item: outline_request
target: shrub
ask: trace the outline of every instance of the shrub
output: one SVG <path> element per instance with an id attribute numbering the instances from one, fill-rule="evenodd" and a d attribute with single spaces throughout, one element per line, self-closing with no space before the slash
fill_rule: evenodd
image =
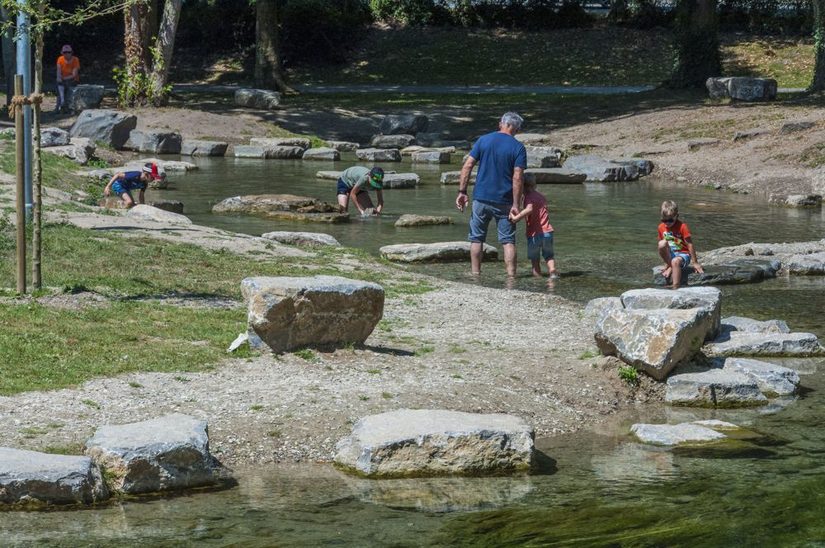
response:
<path id="1" fill-rule="evenodd" d="M 640 381 L 639 373 L 635 368 L 629 365 L 623 365 L 618 368 L 618 375 L 620 379 L 629 385 L 633 386 L 637 386 Z"/>

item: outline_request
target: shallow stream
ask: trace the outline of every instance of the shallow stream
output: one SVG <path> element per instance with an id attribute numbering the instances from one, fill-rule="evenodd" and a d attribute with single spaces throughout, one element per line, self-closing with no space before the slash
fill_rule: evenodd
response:
<path id="1" fill-rule="evenodd" d="M 63 546 L 100 545 L 214 545 L 218 546 L 371 545 L 415 546 L 426 545 L 611 545 L 620 546 L 701 545 L 825 545 L 825 434 L 820 413 L 825 404 L 825 360 L 800 360 L 787 363 L 802 372 L 803 395 L 799 399 L 756 411 L 703 411 L 644 407 L 594 431 L 538 442 L 549 459 L 543 475 L 512 478 L 370 481 L 347 478 L 325 465 L 280 466 L 238 471 L 239 487 L 221 492 L 122 504 L 80 512 L 0 513 L 0 544 Z M 520 272 L 515 288 L 551 292 L 579 301 L 650 284 L 655 255 L 655 231 L 662 199 L 675 199 L 692 230 L 699 251 L 745 242 L 814 240 L 825 236 L 825 215 L 819 210 L 798 210 L 767 206 L 750 197 L 688 187 L 666 187 L 643 182 L 540 187 L 550 201 L 559 270 L 565 275 L 552 288 L 528 276 L 523 235 L 519 235 Z M 174 178 L 175 188 L 152 197 L 183 200 L 186 214 L 196 222 L 252 234 L 275 230 L 305 230 L 331 233 L 344 244 L 376 252 L 380 245 L 466 239 L 466 216 L 453 209 L 456 187 L 438 185 L 439 169 L 397 164 L 390 169 L 418 172 L 423 180 L 416 190 L 387 190 L 385 216 L 336 225 L 299 225 L 241 216 L 214 216 L 209 211 L 215 202 L 237 194 L 292 193 L 335 201 L 335 181 L 316 180 L 315 170 L 345 169 L 353 162 L 322 163 L 220 159 L 198 161 L 202 170 Z M 785 319 L 793 329 L 825 335 L 825 281 L 822 277 L 779 279 L 748 286 L 724 287 L 723 313 Z M 668 451 L 644 448 L 626 438 L 629 424 L 636 421 L 673 422 L 713 417 L 743 425 L 765 435 L 759 444 L 722 451 Z M 456 220 L 453 226 L 396 229 L 392 224 L 401 213 L 449 215 Z M 468 265 L 427 265 L 427 274 L 465 281 Z M 501 287 L 505 282 L 502 264 L 486 264 L 481 284 Z"/>

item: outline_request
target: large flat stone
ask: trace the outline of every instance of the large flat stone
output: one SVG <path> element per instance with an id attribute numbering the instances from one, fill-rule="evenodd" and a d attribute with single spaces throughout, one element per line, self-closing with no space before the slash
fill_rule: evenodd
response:
<path id="1" fill-rule="evenodd" d="M 703 263 L 703 273 L 697 273 L 692 265 L 684 268 L 682 279 L 689 285 L 732 285 L 757 283 L 767 279 L 775 278 L 781 267 L 781 263 L 775 259 L 755 258 L 743 258 L 739 259 L 732 259 L 717 263 Z M 660 274 L 664 268 L 660 265 L 653 268 L 654 280 L 655 285 L 664 286 L 670 283 Z"/>
<path id="2" fill-rule="evenodd" d="M 647 444 L 664 446 L 691 445 L 716 441 L 727 438 L 726 435 L 711 428 L 693 423 L 681 423 L 676 425 L 664 424 L 633 424 L 630 431 L 642 442 Z"/>
<path id="3" fill-rule="evenodd" d="M 256 215 L 279 219 L 312 222 L 323 222 L 332 223 L 349 221 L 349 216 L 345 213 L 340 213 L 337 205 L 330 204 L 311 197 L 282 194 L 264 194 L 229 197 L 214 205 L 212 211 L 216 213 L 239 213 Z"/>
<path id="4" fill-rule="evenodd" d="M 371 333 L 382 316 L 384 303 L 384 290 L 379 284 L 333 276 L 315 276 L 311 277 L 253 277 L 242 280 L 241 290 L 248 307 L 249 342 L 252 347 L 260 349 L 268 347 L 276 353 L 309 346 L 339 346 L 363 343 Z"/>
<path id="5" fill-rule="evenodd" d="M 445 262 L 470 261 L 470 242 L 458 241 L 452 242 L 398 244 L 381 247 L 379 251 L 384 258 L 391 261 L 408 263 L 417 262 Z M 484 260 L 495 260 L 499 257 L 496 248 L 483 243 Z"/>
<path id="6" fill-rule="evenodd" d="M 262 237 L 271 240 L 290 245 L 317 247 L 320 246 L 326 246 L 341 247 L 340 242 L 332 236 L 324 233 L 306 232 L 275 231 L 262 234 Z"/>
<path id="7" fill-rule="evenodd" d="M 142 204 L 138 204 L 128 210 L 126 214 L 127 216 L 169 225 L 191 225 L 192 221 L 186 216 L 149 205 Z"/>
<path id="8" fill-rule="evenodd" d="M 626 162 L 619 163 L 596 156 L 592 155 L 575 155 L 567 158 L 564 163 L 564 168 L 575 172 L 584 173 L 587 177 L 587 181 L 603 182 L 622 181 L 630 181 L 638 179 L 640 175 L 638 166 L 634 164 Z"/>
<path id="9" fill-rule="evenodd" d="M 181 149 L 181 155 L 190 156 L 224 156 L 228 147 L 228 143 L 220 141 L 213 141 L 190 139 L 186 139 L 182 142 Z"/>
<path id="10" fill-rule="evenodd" d="M 451 217 L 445 216 L 430 216 L 426 215 L 404 214 L 394 223 L 394 226 L 399 227 L 412 227 L 438 225 L 446 225 L 454 223 Z"/>
<path id="11" fill-rule="evenodd" d="M 108 499 L 109 494 L 99 469 L 88 457 L 78 456 L 56 455 L 4 447 L 0 447 L 0 508 L 4 505 L 30 507 L 36 508 L 57 505 L 90 504 Z"/>
<path id="12" fill-rule="evenodd" d="M 809 333 L 753 333 L 733 331 L 734 332 L 723 332 L 721 336 L 704 346 L 703 351 L 706 355 L 723 357 L 732 356 L 813 356 L 825 354 L 825 350 L 819 343 L 816 335 Z"/>
<path id="13" fill-rule="evenodd" d="M 359 144 L 355 142 L 343 141 L 326 141 L 327 146 L 336 150 L 340 152 L 353 152 L 359 148 Z"/>
<path id="14" fill-rule="evenodd" d="M 537 184 L 579 184 L 587 181 L 587 175 L 576 171 L 564 168 L 527 168 L 524 174 L 525 181 Z"/>
<path id="15" fill-rule="evenodd" d="M 450 152 L 445 152 L 434 150 L 424 150 L 411 153 L 411 161 L 414 163 L 450 164 L 451 156 Z"/>
<path id="16" fill-rule="evenodd" d="M 790 274 L 799 275 L 821 275 L 825 274 L 825 252 L 816 252 L 818 253 L 791 255 L 783 264 Z"/>
<path id="17" fill-rule="evenodd" d="M 718 289 L 710 287 L 688 287 L 675 290 L 655 289 L 647 289 L 631 290 L 622 294 L 621 298 L 623 306 L 627 309 L 649 310 L 658 308 L 677 309 L 686 309 L 699 308 L 707 310 L 707 330 L 704 340 L 711 339 L 719 333 L 721 318 L 721 293 Z"/>
<path id="18" fill-rule="evenodd" d="M 376 162 L 401 162 L 401 154 L 397 148 L 388 148 L 384 149 L 380 148 L 365 148 L 356 150 L 356 157 L 360 160 Z"/>
<path id="19" fill-rule="evenodd" d="M 255 137 L 250 139 L 249 145 L 260 146 L 267 148 L 283 146 L 288 147 L 298 147 L 305 150 L 311 147 L 311 141 L 309 138 L 301 137 L 267 137 L 263 138 L 259 137 Z"/>
<path id="20" fill-rule="evenodd" d="M 118 425 L 109 425 L 98 428 L 93 437 L 86 442 L 86 453 L 104 470 L 109 488 L 116 492 L 133 494 L 185 489 L 219 484 L 226 476 L 226 471 L 209 451 L 207 422 L 182 414 L 171 414 L 162 417 L 141 422 Z"/>
<path id="21" fill-rule="evenodd" d="M 319 147 L 315 148 L 310 148 L 305 151 L 302 156 L 302 160 L 312 160 L 335 161 L 340 160 L 340 152 L 330 147 Z"/>
<path id="22" fill-rule="evenodd" d="M 790 333 L 791 331 L 787 323 L 781 320 L 771 320 L 761 321 L 745 317 L 735 316 L 730 316 L 721 319 L 721 327 L 723 331 L 736 331 L 752 333 Z"/>
<path id="23" fill-rule="evenodd" d="M 356 423 L 350 436 L 340 441 L 336 447 L 335 464 L 349 472 L 369 477 L 401 477 L 455 475 L 484 475 L 523 471 L 528 471 L 532 465 L 534 446 L 534 433 L 532 427 L 518 417 L 496 414 L 478 414 L 439 410 L 411 410 L 403 409 L 362 418 Z"/>
<path id="24" fill-rule="evenodd" d="M 712 322 L 710 310 L 703 308 L 638 310 L 613 308 L 606 312 L 597 325 L 595 340 L 602 354 L 616 356 L 625 362 L 645 372 L 657 380 L 664 380 L 673 368 L 694 356 L 700 349 Z"/>
<path id="25" fill-rule="evenodd" d="M 767 404 L 767 399 L 761 392 L 756 381 L 744 374 L 727 370 L 717 369 L 713 369 L 700 373 L 690 373 L 674 375 L 668 378 L 665 399 L 668 404 L 702 407 L 744 407 L 762 405 Z"/>
<path id="26" fill-rule="evenodd" d="M 795 370 L 771 363 L 752 359 L 731 357 L 725 360 L 724 369 L 744 374 L 754 380 L 763 394 L 770 397 L 792 395 L 798 390 L 799 376 Z"/>

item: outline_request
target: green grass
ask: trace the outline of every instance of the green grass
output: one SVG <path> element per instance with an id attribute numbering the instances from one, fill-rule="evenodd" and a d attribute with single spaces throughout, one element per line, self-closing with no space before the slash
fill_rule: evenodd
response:
<path id="1" fill-rule="evenodd" d="M 163 372 L 204 370 L 225 357 L 225 348 L 238 332 L 245 328 L 245 314 L 243 310 L 181 308 L 134 302 L 115 302 L 108 306 L 92 308 L 77 311 L 48 308 L 37 304 L 13 305 L 0 305 L 0 394 L 6 395 L 23 391 L 55 389 L 75 385 L 96 377 L 117 375 L 130 372 L 158 371 Z M 83 403 L 94 408 L 97 404 L 90 399 Z M 191 344 L 197 341 L 208 341 L 204 344 Z"/>
<path id="2" fill-rule="evenodd" d="M 757 36 L 723 35 L 722 47 L 724 74 L 734 76 L 757 76 L 773 78 L 777 80 L 779 87 L 804 88 L 810 85 L 814 64 L 813 39 L 809 37 L 799 38 L 792 38 L 777 36 Z"/>
<path id="3" fill-rule="evenodd" d="M 618 368 L 617 372 L 620 379 L 629 385 L 634 386 L 638 385 L 640 383 L 640 379 L 638 371 L 633 367 L 629 365 L 623 365 Z"/>
<path id="4" fill-rule="evenodd" d="M 817 143 L 803 150 L 800 156 L 800 162 L 805 165 L 813 168 L 825 164 L 825 143 Z"/>
<path id="5" fill-rule="evenodd" d="M 314 66 L 298 67 L 290 71 L 291 80 L 302 83 L 347 84 L 452 84 L 473 85 L 502 84 L 575 85 L 645 84 L 662 82 L 668 75 L 671 53 L 669 32 L 657 30 L 644 32 L 614 27 L 527 32 L 497 29 L 435 28 L 408 27 L 371 30 L 359 49 L 341 66 Z"/>
<path id="6" fill-rule="evenodd" d="M 314 351 L 310 349 L 305 348 L 296 351 L 292 354 L 304 360 L 309 361 L 317 361 L 317 355 Z"/>
<path id="7" fill-rule="evenodd" d="M 96 206 L 98 201 L 102 197 L 102 193 L 105 183 L 76 174 L 83 168 L 76 163 L 68 159 L 48 153 L 43 153 L 41 162 L 43 173 L 43 185 L 69 192 L 80 190 L 90 194 L 86 202 Z M 0 146 L 0 171 L 10 174 L 16 174 L 16 160 L 14 142 L 1 141 Z"/>

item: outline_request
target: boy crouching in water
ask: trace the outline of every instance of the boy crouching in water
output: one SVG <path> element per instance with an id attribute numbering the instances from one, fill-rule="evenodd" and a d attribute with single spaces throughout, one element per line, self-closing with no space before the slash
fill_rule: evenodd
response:
<path id="1" fill-rule="evenodd" d="M 661 204 L 661 222 L 658 227 L 658 252 L 665 265 L 662 275 L 671 282 L 671 287 L 676 288 L 680 287 L 682 280 L 682 269 L 692 263 L 695 271 L 700 274 L 704 272 L 702 267 L 698 262 L 690 231 L 687 224 L 678 219 L 678 205 L 673 201 L 667 200 Z"/>
<path id="2" fill-rule="evenodd" d="M 146 163 L 140 171 L 131 171 L 115 173 L 104 189 L 103 194 L 108 197 L 113 192 L 122 199 L 126 208 L 132 208 L 135 204 L 135 200 L 132 194 L 133 190 L 139 190 L 138 201 L 141 205 L 145 203 L 145 190 L 150 182 L 156 180 L 161 180 L 165 178 L 165 174 L 160 173 L 157 164 L 153 163 Z"/>
<path id="3" fill-rule="evenodd" d="M 526 217 L 526 235 L 528 246 L 528 257 L 532 264 L 532 275 L 538 277 L 542 276 L 541 265 L 539 258 L 541 256 L 547 264 L 550 278 L 555 279 L 559 278 L 555 265 L 553 238 L 553 228 L 549 222 L 546 198 L 536 190 L 536 183 L 532 181 L 524 181 L 524 209 L 517 215 L 510 215 L 510 221 L 515 223 Z"/>

